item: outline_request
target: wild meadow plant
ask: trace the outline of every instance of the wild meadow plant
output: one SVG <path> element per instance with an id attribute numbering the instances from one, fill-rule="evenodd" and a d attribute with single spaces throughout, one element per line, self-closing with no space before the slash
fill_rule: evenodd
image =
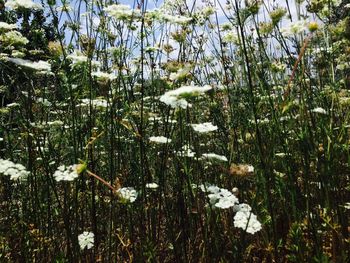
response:
<path id="1" fill-rule="evenodd" d="M 350 33 L 350 2 L 346 0 L 273 1 L 239 0 L 90 1 L 66 1 L 0 0 L 0 262 L 7 262 L 339 262 L 349 262 L 349 193 Z"/>

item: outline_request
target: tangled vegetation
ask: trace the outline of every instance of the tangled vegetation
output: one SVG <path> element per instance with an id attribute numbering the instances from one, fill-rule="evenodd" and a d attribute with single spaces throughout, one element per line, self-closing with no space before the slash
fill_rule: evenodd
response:
<path id="1" fill-rule="evenodd" d="M 349 262 L 350 158 L 350 0 L 264 1 L 260 0 L 204 0 L 124 1 L 118 4 L 112 1 L 0 0 L 0 262 Z"/>

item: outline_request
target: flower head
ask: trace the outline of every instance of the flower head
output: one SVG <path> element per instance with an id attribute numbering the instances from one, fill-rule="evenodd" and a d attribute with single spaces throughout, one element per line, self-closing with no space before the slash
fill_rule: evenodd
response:
<path id="1" fill-rule="evenodd" d="M 129 19 L 140 17 L 140 10 L 135 10 L 130 8 L 130 6 L 121 4 L 112 4 L 114 5 L 110 5 L 105 8 L 104 9 L 107 14 L 117 19 L 124 20 L 131 20 Z"/>
<path id="2" fill-rule="evenodd" d="M 23 67 L 29 68 L 40 72 L 50 72 L 51 70 L 51 66 L 48 62 L 40 60 L 38 62 L 34 62 L 32 61 L 19 58 L 8 58 L 9 61 Z"/>
<path id="3" fill-rule="evenodd" d="M 214 131 L 218 129 L 218 127 L 209 122 L 205 122 L 207 123 L 195 124 L 191 124 L 192 128 L 197 132 L 201 133 L 205 133 Z"/>
<path id="4" fill-rule="evenodd" d="M 16 10 L 20 8 L 31 9 L 35 10 L 39 10 L 43 9 L 41 5 L 33 2 L 34 1 L 28 0 L 9 0 L 5 3 L 5 7 L 8 7 L 12 9 Z"/>
<path id="5" fill-rule="evenodd" d="M 307 29 L 308 25 L 307 21 L 303 20 L 301 20 L 291 23 L 287 26 L 281 29 L 281 32 L 283 36 L 287 37 L 302 33 L 303 32 Z"/>
<path id="6" fill-rule="evenodd" d="M 137 198 L 138 194 L 136 190 L 132 187 L 124 187 L 117 190 L 117 193 L 120 198 L 122 203 L 133 203 Z"/>
<path id="7" fill-rule="evenodd" d="M 228 160 L 225 156 L 216 154 L 214 153 L 206 153 L 202 154 L 202 159 L 210 161 L 220 161 L 227 162 Z"/>
<path id="8" fill-rule="evenodd" d="M 83 233 L 78 236 L 78 240 L 81 250 L 86 249 L 84 248 L 91 249 L 94 245 L 94 233 L 86 231 L 83 232 Z"/>
<path id="9" fill-rule="evenodd" d="M 188 107 L 191 107 L 191 104 L 187 102 L 185 98 L 191 96 L 198 96 L 203 94 L 207 91 L 212 89 L 212 87 L 208 85 L 206 85 L 202 87 L 198 86 L 183 86 L 179 88 L 174 90 L 168 91 L 163 95 L 160 97 L 160 101 L 172 107 L 173 108 L 177 108 L 179 107 L 185 109 Z"/>
<path id="10" fill-rule="evenodd" d="M 251 212 L 251 207 L 247 204 L 241 204 L 237 206 L 236 205 L 236 210 L 238 210 L 234 217 L 234 225 L 235 227 L 240 228 L 244 230 L 248 233 L 253 234 L 261 230 L 261 223 L 257 220 L 257 216 Z"/>
<path id="11" fill-rule="evenodd" d="M 194 157 L 195 155 L 195 151 L 194 153 L 189 145 L 185 145 L 180 149 L 182 150 L 178 152 L 177 155 L 183 157 Z"/>
<path id="12" fill-rule="evenodd" d="M 29 41 L 26 37 L 23 36 L 20 32 L 16 31 L 10 31 L 0 35 L 0 40 L 4 46 L 22 46 L 26 45 Z"/>
<path id="13" fill-rule="evenodd" d="M 9 24 L 5 22 L 0 22 L 0 30 L 12 30 L 17 28 L 17 25 L 15 24 Z"/>
<path id="14" fill-rule="evenodd" d="M 160 144 L 170 143 L 171 141 L 172 140 L 163 136 L 152 136 L 148 139 L 152 142 Z"/>
<path id="15" fill-rule="evenodd" d="M 160 186 L 156 183 L 147 183 L 146 186 L 146 188 L 151 189 L 156 189 Z"/>
<path id="16" fill-rule="evenodd" d="M 320 107 L 317 107 L 311 110 L 311 112 L 312 112 L 326 115 L 327 113 L 328 112 L 324 109 Z"/>
<path id="17" fill-rule="evenodd" d="M 78 170 L 79 166 L 75 164 L 75 165 L 66 166 L 64 165 L 59 166 L 57 170 L 55 172 L 53 176 L 57 182 L 62 181 L 72 181 L 78 177 Z"/>
<path id="18" fill-rule="evenodd" d="M 200 187 L 202 191 L 207 192 L 209 192 L 208 196 L 210 204 L 217 208 L 224 209 L 226 209 L 238 205 L 239 201 L 237 197 L 228 190 L 223 188 L 220 188 L 214 185 L 201 185 Z"/>
<path id="19" fill-rule="evenodd" d="M 25 180 L 29 174 L 29 173 L 24 166 L 20 164 L 16 164 L 11 161 L 2 159 L 0 159 L 0 173 L 1 173 L 5 175 L 9 175 L 11 180 Z"/>

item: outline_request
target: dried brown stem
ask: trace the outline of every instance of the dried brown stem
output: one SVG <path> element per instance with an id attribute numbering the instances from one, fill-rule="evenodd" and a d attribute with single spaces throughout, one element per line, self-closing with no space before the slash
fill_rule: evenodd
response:
<path id="1" fill-rule="evenodd" d="M 293 67 L 293 69 L 291 77 L 290 77 L 288 82 L 286 91 L 284 92 L 283 97 L 284 101 L 287 99 L 290 93 L 291 89 L 291 84 L 294 79 L 297 68 L 303 56 L 304 55 L 309 42 L 311 40 L 312 36 L 312 34 L 310 34 L 305 40 L 303 45 L 300 51 L 298 58 L 295 63 Z"/>

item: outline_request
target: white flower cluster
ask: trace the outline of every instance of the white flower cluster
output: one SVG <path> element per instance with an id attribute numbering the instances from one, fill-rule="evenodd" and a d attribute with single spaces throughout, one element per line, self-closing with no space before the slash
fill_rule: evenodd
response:
<path id="1" fill-rule="evenodd" d="M 210 204 L 217 208 L 224 209 L 226 209 L 234 206 L 239 203 L 239 202 L 238 198 L 229 191 L 229 190 L 212 185 L 210 185 L 206 187 L 205 185 L 201 185 L 200 187 L 203 192 L 209 192 L 208 196 Z"/>
<path id="2" fill-rule="evenodd" d="M 160 19 L 161 21 L 168 22 L 174 24 L 185 25 L 192 21 L 192 19 L 193 18 L 179 15 L 172 15 L 164 13 L 162 15 L 161 13 Z"/>
<path id="3" fill-rule="evenodd" d="M 214 131 L 218 129 L 218 127 L 209 122 L 205 122 L 207 123 L 195 124 L 191 124 L 191 125 L 194 130 L 195 131 L 201 133 L 206 133 Z"/>
<path id="4" fill-rule="evenodd" d="M 69 12 L 73 11 L 72 7 L 70 6 L 68 2 L 65 3 L 61 6 L 57 6 L 56 9 L 57 12 L 62 12 L 66 11 L 64 12 Z"/>
<path id="5" fill-rule="evenodd" d="M 185 25 L 192 21 L 193 18 L 180 15 L 172 15 L 162 8 L 150 10 L 145 13 L 145 17 L 150 20 L 162 22 L 168 22 L 174 24 Z M 133 20 L 141 18 L 141 11 L 137 9 L 131 9 L 129 5 L 119 4 L 113 4 L 104 8 L 104 11 L 110 16 L 120 20 L 125 20 L 127 21 L 133 19 Z"/>
<path id="6" fill-rule="evenodd" d="M 212 89 L 212 87 L 208 85 L 206 85 L 202 87 L 200 86 L 183 86 L 175 90 L 168 91 L 160 97 L 160 101 L 172 107 L 173 108 L 177 108 L 179 107 L 185 109 L 192 106 L 192 105 L 185 100 L 184 97 L 189 96 L 199 96 Z"/>
<path id="7" fill-rule="evenodd" d="M 190 158 L 195 156 L 195 151 L 194 153 L 189 145 L 185 145 L 180 149 L 182 150 L 178 152 L 177 155 L 183 157 L 190 157 Z"/>
<path id="8" fill-rule="evenodd" d="M 68 59 L 72 61 L 71 66 L 71 68 L 75 68 L 76 67 L 84 64 L 88 62 L 88 57 L 84 55 L 80 52 L 76 50 L 71 54 L 67 56 L 67 60 Z M 92 66 L 95 67 L 100 65 L 101 64 L 97 61 L 91 61 Z"/>
<path id="9" fill-rule="evenodd" d="M 210 160 L 219 161 L 227 162 L 228 160 L 225 156 L 216 154 L 214 153 L 205 153 L 203 154 L 202 155 L 202 159 L 206 160 Z"/>
<path id="10" fill-rule="evenodd" d="M 237 33 L 234 31 L 230 31 L 226 33 L 222 38 L 223 42 L 228 43 L 232 43 L 237 44 L 239 43 L 239 39 Z"/>
<path id="11" fill-rule="evenodd" d="M 156 189 L 160 186 L 156 183 L 147 183 L 146 186 L 146 188 L 151 189 Z"/>
<path id="12" fill-rule="evenodd" d="M 350 202 L 346 202 L 343 206 L 345 209 L 350 210 Z"/>
<path id="13" fill-rule="evenodd" d="M 93 107 L 96 107 L 107 108 L 108 104 L 106 100 L 101 98 L 97 98 L 92 100 L 91 99 L 91 103 Z M 86 99 L 88 98 L 84 99 L 81 99 L 81 103 L 77 106 L 83 107 L 86 107 L 90 105 L 90 99 Z"/>
<path id="14" fill-rule="evenodd" d="M 327 113 L 328 112 L 324 109 L 320 107 L 317 107 L 313 109 L 312 108 L 311 112 L 316 113 L 322 114 L 326 115 Z"/>
<path id="15" fill-rule="evenodd" d="M 240 228 L 244 230 L 248 233 L 253 234 L 261 230 L 261 223 L 257 220 L 257 216 L 251 212 L 251 207 L 247 204 L 242 203 L 236 206 L 235 207 L 236 215 L 235 213 L 234 220 L 234 226 L 238 228 Z"/>
<path id="16" fill-rule="evenodd" d="M 91 249 L 94 245 L 94 233 L 86 231 L 83 232 L 83 233 L 78 236 L 78 240 L 81 250 L 86 249 L 84 248 Z"/>
<path id="17" fill-rule="evenodd" d="M 138 194 L 136 190 L 132 187 L 124 187 L 117 190 L 117 193 L 121 199 L 122 203 L 133 203 L 137 198 Z"/>
<path id="18" fill-rule="evenodd" d="M 130 6 L 121 4 L 112 4 L 114 5 L 110 5 L 104 8 L 104 11 L 109 15 L 117 19 L 124 20 L 128 20 L 134 18 L 140 17 L 141 13 L 140 14 L 140 10 L 135 10 L 130 8 Z"/>
<path id="19" fill-rule="evenodd" d="M 15 24 L 9 24 L 5 22 L 0 22 L 0 30 L 12 30 L 17 28 L 17 25 Z"/>
<path id="20" fill-rule="evenodd" d="M 78 52 L 75 52 L 67 56 L 67 60 L 68 59 L 72 60 L 74 66 L 75 65 L 81 63 L 86 63 L 88 60 L 87 56 L 83 55 Z"/>
<path id="21" fill-rule="evenodd" d="M 251 212 L 251 207 L 247 204 L 243 203 L 239 204 L 239 200 L 233 193 L 228 190 L 223 188 L 219 188 L 218 186 L 206 184 L 203 184 L 199 186 L 202 191 L 209 194 L 208 195 L 210 205 L 214 205 L 214 207 L 222 209 L 232 208 L 236 213 L 234 217 L 234 227 L 240 228 L 244 230 L 248 233 L 253 234 L 261 230 L 262 227 L 260 222 L 257 220 L 257 216 Z"/>
<path id="22" fill-rule="evenodd" d="M 23 67 L 29 68 L 40 72 L 50 72 L 51 70 L 51 66 L 48 62 L 40 60 L 38 62 L 34 62 L 32 61 L 19 58 L 8 58 L 9 61 Z"/>
<path id="23" fill-rule="evenodd" d="M 170 143 L 171 141 L 172 140 L 163 136 L 152 136 L 148 139 L 152 142 L 161 144 Z"/>
<path id="24" fill-rule="evenodd" d="M 190 65 L 186 65 L 185 67 L 178 69 L 176 73 L 174 72 L 171 73 L 169 77 L 170 79 L 170 80 L 174 81 L 177 80 L 182 79 L 187 76 L 190 72 L 191 71 L 191 67 Z"/>
<path id="25" fill-rule="evenodd" d="M 95 71 L 97 72 L 93 72 L 90 74 L 94 77 L 95 77 L 100 80 L 108 80 L 112 81 L 118 77 L 116 75 L 112 73 L 108 73 L 100 71 Z"/>
<path id="26" fill-rule="evenodd" d="M 62 181 L 72 181 L 78 177 L 79 176 L 78 173 L 77 168 L 78 170 L 78 165 L 73 165 L 67 166 L 63 165 L 59 166 L 53 175 L 53 176 L 57 182 Z"/>
<path id="27" fill-rule="evenodd" d="M 308 27 L 308 22 L 305 20 L 298 20 L 298 21 L 291 23 L 287 26 L 281 29 L 281 32 L 284 37 L 294 36 L 295 35 L 304 32 Z"/>
<path id="28" fill-rule="evenodd" d="M 12 45 L 19 46 L 23 46 L 25 45 L 30 41 L 19 32 L 17 31 L 10 31 L 0 35 L 0 40 L 4 46 L 14 46 Z"/>
<path id="29" fill-rule="evenodd" d="M 339 64 L 336 66 L 336 69 L 342 71 L 347 69 L 350 68 L 350 63 L 344 62 Z"/>
<path id="30" fill-rule="evenodd" d="M 33 2 L 34 1 L 28 0 L 7 0 L 9 1 L 5 2 L 5 7 L 7 7 L 15 10 L 21 8 L 31 9 L 38 10 L 43 9 L 41 5 Z"/>
<path id="31" fill-rule="evenodd" d="M 16 164 L 11 161 L 2 159 L 0 159 L 0 173 L 5 175 L 9 175 L 11 180 L 25 180 L 29 174 L 29 173 L 24 166 L 20 164 Z"/>

